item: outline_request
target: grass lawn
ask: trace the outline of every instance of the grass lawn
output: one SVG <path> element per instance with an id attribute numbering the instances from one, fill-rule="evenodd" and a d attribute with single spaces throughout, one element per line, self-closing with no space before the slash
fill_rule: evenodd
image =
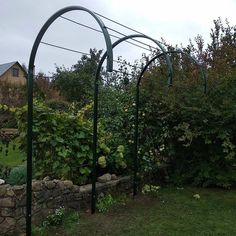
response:
<path id="1" fill-rule="evenodd" d="M 89 213 L 82 213 L 79 220 L 72 223 L 65 222 L 62 226 L 42 235 L 67 235 L 75 236 L 79 235 L 84 236 L 104 236 L 108 235 L 125 236 L 147 236 L 152 235 L 159 236 L 171 236 L 214 235 L 227 235 L 231 236 L 236 235 L 236 229 L 235 225 L 236 219 L 236 190 L 209 189 L 193 188 L 187 187 L 181 190 L 173 187 L 160 189 L 158 198 L 139 195 L 135 200 L 128 200 L 125 204 L 117 205 L 111 209 L 107 214 L 98 213 L 93 215 Z M 196 199 L 192 196 L 199 193 L 201 199 Z"/>
<path id="2" fill-rule="evenodd" d="M 15 150 L 13 150 L 13 143 L 10 143 L 9 146 L 8 150 L 8 154 L 6 157 L 6 151 L 5 153 L 6 148 L 4 144 L 3 146 L 1 142 L 0 143 L 0 147 L 2 147 L 2 151 L 0 153 L 0 165 L 2 165 L 10 167 L 14 167 L 19 165 L 23 163 L 26 158 L 26 155 L 21 152 L 20 151 L 17 146 L 17 144 Z"/>

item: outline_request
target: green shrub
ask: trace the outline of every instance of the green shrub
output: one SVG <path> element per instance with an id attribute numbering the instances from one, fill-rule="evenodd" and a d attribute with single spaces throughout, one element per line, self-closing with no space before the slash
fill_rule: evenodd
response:
<path id="1" fill-rule="evenodd" d="M 151 185 L 145 184 L 142 189 L 142 193 L 145 195 L 148 195 L 156 197 L 158 196 L 158 191 L 159 193 L 160 186 Z"/>
<path id="2" fill-rule="evenodd" d="M 6 180 L 8 177 L 11 171 L 11 168 L 7 166 L 0 164 L 0 179 Z"/>
<path id="3" fill-rule="evenodd" d="M 14 114 L 13 114 L 9 111 L 5 111 L 0 109 L 0 128 L 16 128 L 17 124 L 16 120 L 15 119 Z"/>
<path id="4" fill-rule="evenodd" d="M 61 208 L 56 209 L 53 213 L 49 214 L 46 218 L 41 224 L 37 226 L 33 225 L 32 230 L 32 235 L 43 236 L 47 235 L 51 235 L 50 233 L 52 230 L 56 232 L 59 228 L 64 229 L 66 228 L 69 229 L 76 227 L 77 229 L 79 220 L 79 214 L 77 211 L 67 210 L 63 207 L 59 207 Z"/>
<path id="5" fill-rule="evenodd" d="M 112 206 L 116 203 L 116 201 L 112 196 L 111 194 L 106 194 L 106 195 L 98 199 L 97 204 L 96 202 L 96 207 L 100 213 L 106 213 L 111 207 Z"/>
<path id="6" fill-rule="evenodd" d="M 12 185 L 21 185 L 26 183 L 26 178 L 27 174 L 26 167 L 25 165 L 22 165 L 15 167 L 11 169 L 10 173 L 7 179 L 7 183 L 11 184 Z"/>
<path id="7" fill-rule="evenodd" d="M 144 84 L 143 101 L 141 112 L 145 112 L 145 118 L 140 120 L 140 152 L 139 156 L 141 165 L 140 171 L 153 170 L 158 172 L 161 165 L 167 163 L 171 166 L 168 171 L 169 181 L 175 184 L 192 184 L 198 186 L 218 186 L 227 188 L 236 184 L 236 125 L 235 121 L 236 115 L 236 80 L 233 78 L 220 78 L 217 82 L 217 86 L 213 87 L 205 96 L 199 87 L 188 89 L 188 85 L 184 85 L 184 89 L 179 89 L 180 81 L 166 92 L 165 88 L 160 88 L 158 93 L 150 91 L 148 83 Z M 150 82 L 151 84 L 155 78 L 153 77 Z"/>
<path id="8" fill-rule="evenodd" d="M 92 144 L 93 130 L 92 121 L 84 116 L 85 112 L 93 107 L 90 103 L 78 112 L 70 111 L 66 112 L 54 110 L 50 108 L 41 102 L 35 101 L 34 106 L 33 145 L 33 152 L 35 171 L 36 177 L 50 176 L 52 178 L 57 178 L 70 179 L 76 184 L 82 184 L 87 182 L 91 178 L 92 166 L 92 160 L 93 156 L 92 151 Z M 98 156 L 104 156 L 109 165 L 107 166 L 101 166 L 100 171 L 102 172 L 103 167 L 110 168 L 113 162 L 108 160 L 117 153 L 117 147 L 108 148 L 106 144 L 107 136 L 102 127 L 99 123 L 98 132 L 99 139 L 98 142 Z M 16 114 L 18 122 L 19 140 L 22 149 L 26 150 L 27 147 L 26 142 L 26 111 L 26 107 L 17 110 Z M 115 161 L 113 170 L 116 170 L 121 167 L 125 167 L 125 162 L 120 163 L 119 160 Z"/>
<path id="9" fill-rule="evenodd" d="M 63 207 L 59 207 L 61 208 L 55 209 L 55 211 L 53 213 L 48 215 L 46 219 L 43 223 L 43 226 L 47 227 L 52 226 L 58 226 L 62 224 L 63 219 L 65 216 L 65 208 Z"/>
<path id="10" fill-rule="evenodd" d="M 68 111 L 69 107 L 69 103 L 65 101 L 61 100 L 53 99 L 49 99 L 51 100 L 46 101 L 46 103 L 48 107 L 53 109 L 55 110 L 64 111 Z"/>

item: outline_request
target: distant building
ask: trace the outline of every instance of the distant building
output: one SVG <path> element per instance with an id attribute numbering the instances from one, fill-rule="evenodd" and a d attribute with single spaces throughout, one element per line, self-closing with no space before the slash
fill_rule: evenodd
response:
<path id="1" fill-rule="evenodd" d="M 26 84 L 27 73 L 23 67 L 16 61 L 12 62 L 3 64 L 0 64 L 0 82 L 2 81 L 6 81 L 5 82 L 17 85 L 22 85 Z"/>

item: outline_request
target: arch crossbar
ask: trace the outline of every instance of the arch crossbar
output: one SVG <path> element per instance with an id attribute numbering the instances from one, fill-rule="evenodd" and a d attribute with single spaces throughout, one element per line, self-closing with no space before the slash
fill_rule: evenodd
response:
<path id="1" fill-rule="evenodd" d="M 89 13 L 96 21 L 100 27 L 104 36 L 107 52 L 107 71 L 112 71 L 113 67 L 113 54 L 111 40 L 108 32 L 104 24 L 100 18 L 93 12 L 86 8 L 79 6 L 70 6 L 60 10 L 55 13 L 48 19 L 39 32 L 35 40 L 31 51 L 28 68 L 28 79 L 27 84 L 28 108 L 27 123 L 28 121 L 27 134 L 27 188 L 26 193 L 27 191 L 26 208 L 26 232 L 27 236 L 31 235 L 31 214 L 32 208 L 31 210 L 32 200 L 32 148 L 33 134 L 32 130 L 33 124 L 33 87 L 34 67 L 35 59 L 39 45 L 45 33 L 52 23 L 59 17 L 65 13 L 76 10 L 83 11 Z"/>
<path id="2" fill-rule="evenodd" d="M 137 181 L 138 161 L 138 138 L 139 132 L 138 134 L 139 118 L 139 103 L 140 91 L 139 89 L 141 80 L 143 76 L 143 75 L 146 71 L 151 63 L 157 59 L 168 54 L 182 54 L 186 56 L 196 64 L 199 68 L 201 72 L 201 76 L 203 81 L 204 89 L 204 94 L 206 94 L 207 90 L 207 79 L 206 75 L 202 66 L 197 60 L 187 53 L 182 51 L 183 50 L 171 50 L 164 53 L 161 53 L 157 55 L 147 62 L 147 63 L 144 67 L 139 75 L 136 86 L 136 97 L 135 101 L 136 105 L 135 112 L 135 126 L 134 145 L 134 164 L 133 191 L 133 195 L 134 197 L 137 193 Z"/>

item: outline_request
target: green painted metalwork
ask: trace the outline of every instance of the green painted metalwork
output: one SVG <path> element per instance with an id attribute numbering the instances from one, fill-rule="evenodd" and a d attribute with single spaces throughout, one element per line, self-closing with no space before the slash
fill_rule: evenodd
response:
<path id="1" fill-rule="evenodd" d="M 131 35 L 125 36 L 121 38 L 112 44 L 112 47 L 113 49 L 118 45 L 124 41 L 129 40 L 127 39 L 140 38 L 145 38 L 150 40 L 154 42 L 161 50 L 164 54 L 166 59 L 166 61 L 168 68 L 168 84 L 170 85 L 172 84 L 173 72 L 172 64 L 169 55 L 165 52 L 167 52 L 164 47 L 163 47 L 161 43 L 160 43 L 156 40 L 148 36 L 140 34 L 135 34 Z M 102 57 L 98 65 L 96 76 L 96 80 L 99 80 L 100 73 L 102 66 L 102 65 L 105 60 L 107 56 L 107 52 L 105 52 Z"/>
<path id="2" fill-rule="evenodd" d="M 163 55 L 165 55 L 167 64 L 168 66 L 168 82 L 171 86 L 172 82 L 172 80 L 173 74 L 172 65 L 169 56 L 163 46 L 157 41 L 148 36 L 139 34 L 135 34 L 127 36 L 121 38 L 111 45 L 113 49 L 118 45 L 124 41 L 135 38 L 144 38 L 148 39 L 152 41 L 163 51 Z M 98 112 L 98 84 L 102 67 L 102 65 L 105 60 L 107 56 L 107 52 L 105 52 L 101 58 L 101 59 L 98 65 L 96 73 L 95 85 L 94 98 L 94 141 L 98 141 L 97 140 L 97 126 L 98 116 L 97 118 Z M 95 195 L 92 199 L 91 210 L 93 214 L 95 211 L 96 199 Z M 96 195 L 96 186 L 93 178 L 92 190 L 92 194 Z M 97 146 L 95 142 L 94 142 L 95 146 L 93 148 L 94 155 L 96 155 L 97 155 Z M 136 175 L 134 178 L 134 185 L 136 185 Z M 95 174 L 95 180 L 96 178 L 96 173 L 93 168 L 93 172 L 94 170 L 93 177 Z M 96 160 L 97 160 L 97 156 L 96 156 Z M 134 189 L 136 189 L 135 186 Z"/>
<path id="3" fill-rule="evenodd" d="M 31 210 L 32 200 L 32 148 L 33 134 L 32 130 L 33 124 L 33 88 L 34 68 L 34 64 L 37 51 L 42 38 L 49 27 L 55 20 L 63 14 L 67 12 L 76 10 L 88 12 L 97 22 L 101 28 L 105 39 L 107 50 L 108 59 L 107 62 L 107 70 L 112 72 L 113 66 L 113 55 L 112 46 L 109 34 L 104 24 L 100 18 L 93 12 L 84 7 L 78 6 L 69 6 L 58 11 L 49 18 L 43 26 L 37 36 L 33 45 L 30 56 L 28 70 L 27 94 L 28 98 L 28 113 L 27 120 L 28 124 L 27 133 L 27 189 L 26 212 L 26 232 L 27 236 L 31 236 L 31 214 L 32 208 Z M 95 185 L 96 177 L 96 154 L 94 151 L 93 168 L 94 168 L 93 185 Z M 97 132 L 95 127 L 93 142 L 93 146 L 96 147 L 97 141 Z M 97 117 L 97 110 L 98 109 L 94 108 L 94 116 Z M 93 199 L 95 196 L 95 191 L 92 195 Z M 98 123 L 95 119 L 94 124 Z M 97 97 L 95 89 L 95 97 Z"/>
<path id="4" fill-rule="evenodd" d="M 145 66 L 142 70 L 138 78 L 137 85 L 139 86 L 141 79 L 143 75 L 147 69 L 150 64 L 157 59 L 163 56 L 165 56 L 166 53 L 168 54 L 182 54 L 186 56 L 191 60 L 199 67 L 201 74 L 201 75 L 203 82 L 204 92 L 206 95 L 207 89 L 207 79 L 206 74 L 203 68 L 203 65 L 202 65 L 194 58 L 189 54 L 179 49 L 177 50 L 172 50 L 165 52 L 165 53 L 161 53 L 155 56 L 150 60 L 149 60 Z M 168 85 L 170 85 L 169 82 Z"/>
<path id="5" fill-rule="evenodd" d="M 165 56 L 166 53 L 171 54 L 182 54 L 186 56 L 192 60 L 199 68 L 201 72 L 201 76 L 204 83 L 204 94 L 206 94 L 207 90 L 207 78 L 203 68 L 201 64 L 189 54 L 180 50 L 170 50 L 165 53 L 161 53 L 157 55 L 147 62 L 147 63 L 144 67 L 139 75 L 136 86 L 136 97 L 135 101 L 136 105 L 135 110 L 135 126 L 134 145 L 134 184 L 133 195 L 135 196 L 137 192 L 137 181 L 136 176 L 137 178 L 138 164 L 138 139 L 139 133 L 138 135 L 139 117 L 139 104 L 140 106 L 139 99 L 140 91 L 139 89 L 141 80 L 143 75 L 151 63 L 157 59 L 163 56 Z"/>

